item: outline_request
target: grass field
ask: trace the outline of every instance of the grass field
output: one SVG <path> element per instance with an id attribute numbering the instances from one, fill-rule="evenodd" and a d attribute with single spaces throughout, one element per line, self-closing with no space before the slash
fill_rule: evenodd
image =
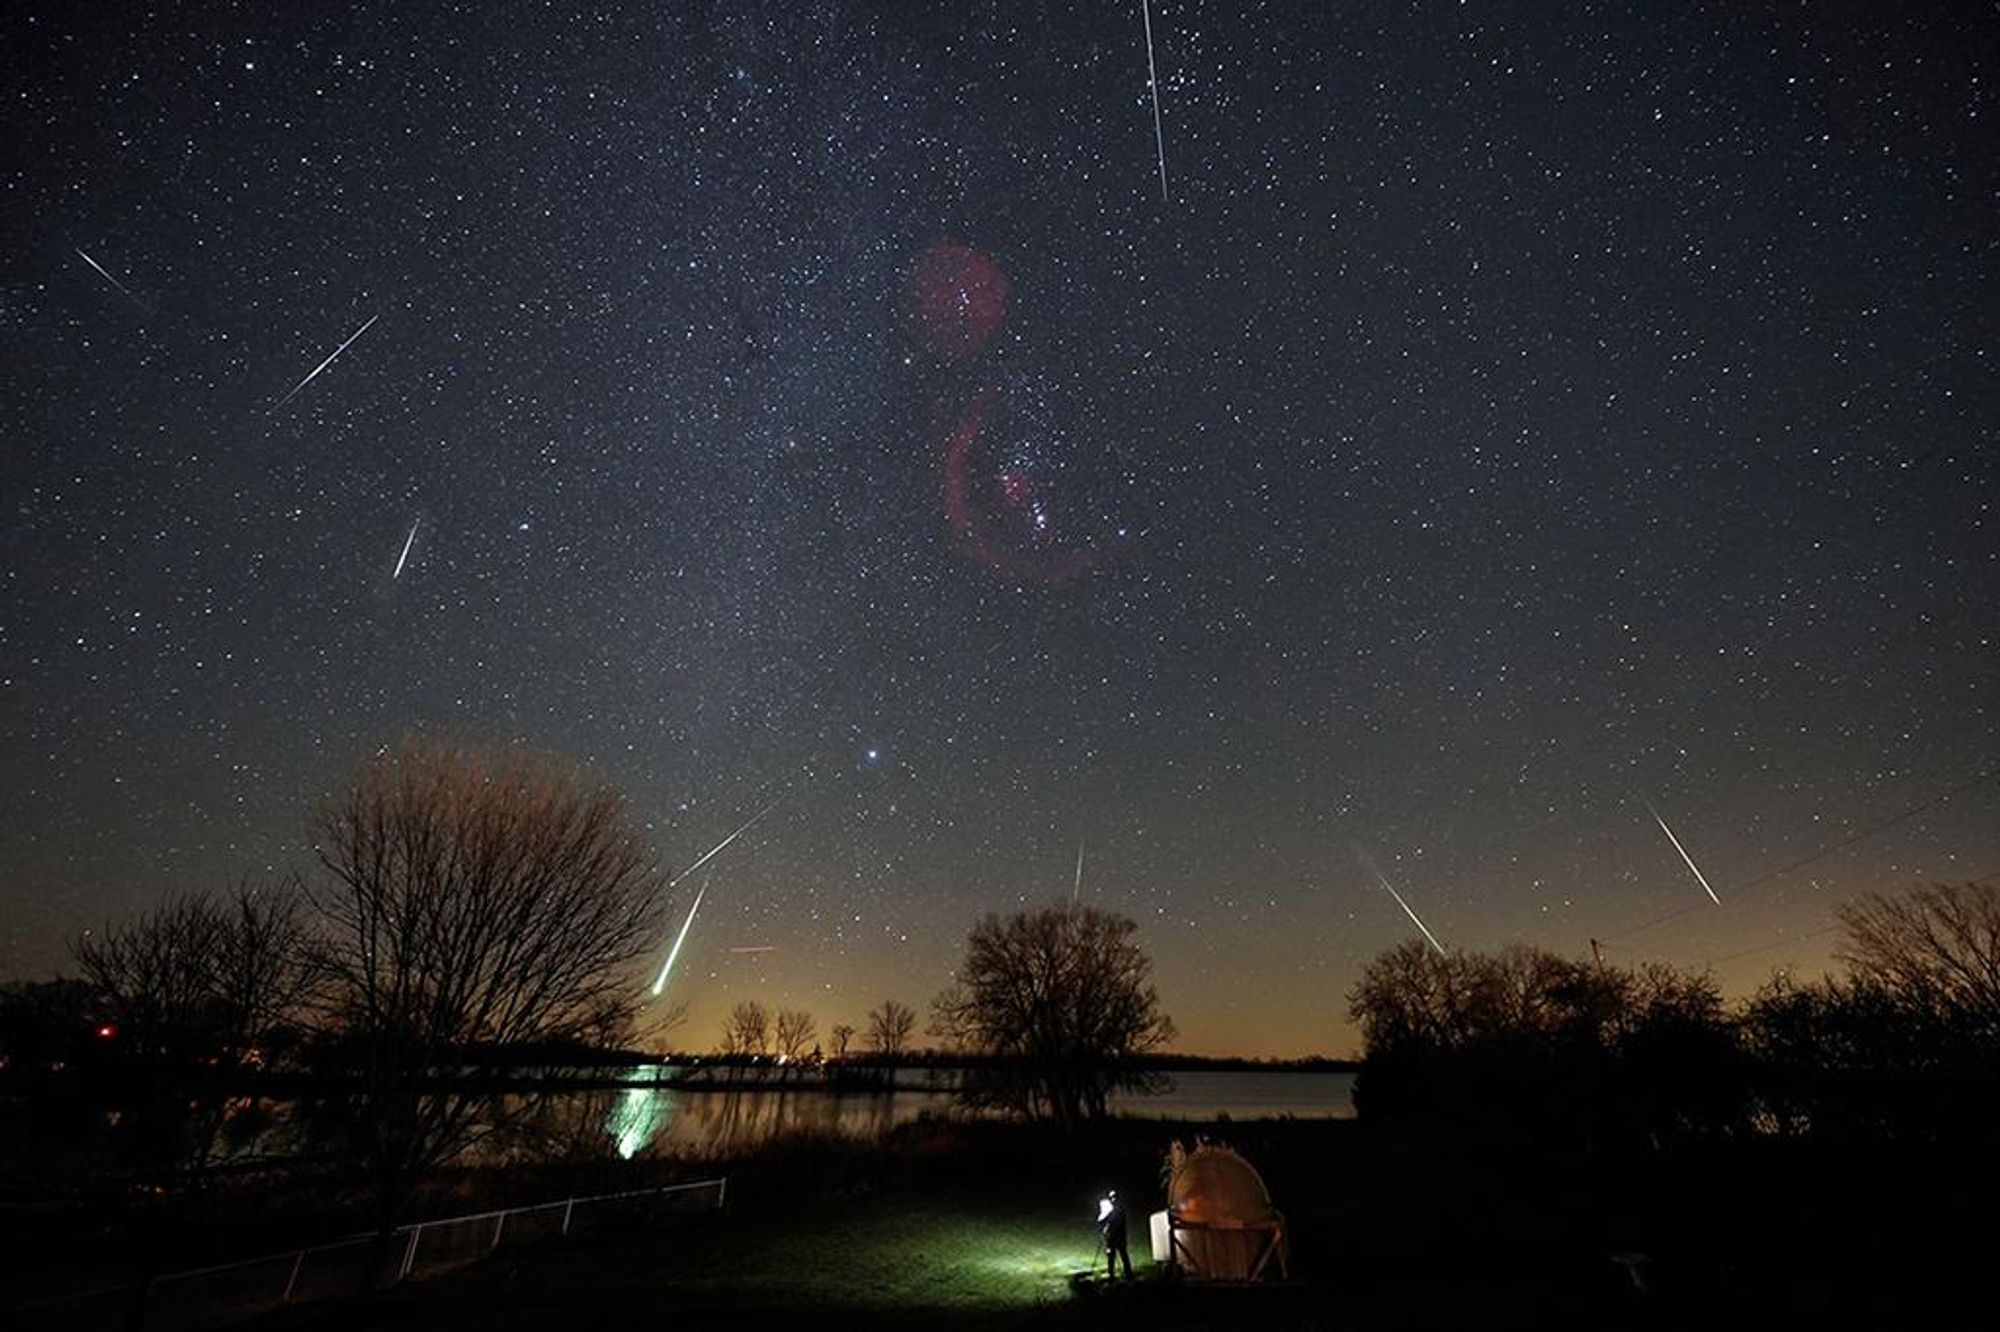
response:
<path id="1" fill-rule="evenodd" d="M 929 1306 L 971 1311 L 1033 1308 L 1068 1301 L 1070 1276 L 1092 1264 L 1094 1235 L 1086 1215 L 1065 1215 L 1045 1201 L 1025 1196 L 998 1198 L 990 1191 L 956 1191 L 939 1196 L 891 1195 L 805 1209 L 792 1216 L 767 1220 L 748 1236 L 732 1233 L 728 1220 L 670 1243 L 677 1270 L 670 1279 L 677 1295 L 697 1304 L 723 1300 L 739 1310 L 747 1303 L 793 1308 L 882 1310 Z"/>
<path id="2" fill-rule="evenodd" d="M 727 1211 L 690 1223 L 509 1250 L 447 1276 L 410 1284 L 364 1302 L 340 1301 L 279 1311 L 261 1326 L 316 1329 L 743 1328 L 1146 1329 L 1413 1329 L 1943 1326 L 1936 1317 L 1978 1296 L 1995 1227 L 1968 1223 L 1990 1171 L 1947 1168 L 1929 1152 L 1824 1152 L 1778 1144 L 1716 1145 L 1673 1154 L 1587 1158 L 1372 1132 L 1364 1126 L 1272 1123 L 1230 1125 L 1229 1136 L 1261 1167 L 1290 1223 L 1293 1283 L 1255 1288 L 1198 1288 L 1163 1279 L 1144 1258 L 1144 1210 L 1156 1204 L 1161 1127 L 1129 1124 L 1072 1147 L 1006 1129 L 942 1129 L 869 1152 L 816 1142 L 736 1166 Z M 1132 1199 L 1137 1281 L 1110 1284 L 1098 1276 L 1092 1201 L 1106 1184 Z M 1648 1290 L 1638 1291 L 1616 1255 L 1646 1253 Z"/>
<path id="3" fill-rule="evenodd" d="M 1087 1199 L 1050 1198 L 1028 1187 L 959 1185 L 938 1189 L 898 1189 L 855 1198 L 712 1217 L 689 1225 L 632 1236 L 512 1251 L 446 1277 L 410 1285 L 364 1303 L 343 1302 L 284 1311 L 270 1323 L 306 1327 L 529 1328 L 584 1325 L 701 1327 L 786 1325 L 855 1327 L 1007 1324 L 1076 1312 L 1079 1287 L 1095 1289 L 1098 1257 Z M 1134 1268 L 1150 1276 L 1142 1241 Z"/>

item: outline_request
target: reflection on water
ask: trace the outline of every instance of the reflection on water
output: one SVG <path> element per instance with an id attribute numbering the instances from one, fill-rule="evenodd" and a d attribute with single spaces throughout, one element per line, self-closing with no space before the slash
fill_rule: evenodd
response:
<path id="1" fill-rule="evenodd" d="M 864 1138 L 879 1137 L 899 1123 L 914 1119 L 926 1111 L 941 1112 L 951 1104 L 948 1094 L 908 1091 L 865 1093 L 838 1093 L 811 1088 L 700 1093 L 689 1096 L 684 1114 L 673 1123 L 665 1137 L 670 1145 L 702 1152 L 732 1150 L 800 1132 L 832 1134 Z"/>
<path id="2" fill-rule="evenodd" d="M 934 1082 L 869 1092 L 835 1091 L 809 1085 L 707 1091 L 644 1086 L 621 1089 L 608 1100 L 579 1098 L 575 1111 L 592 1117 L 619 1156 L 731 1154 L 795 1133 L 833 1134 L 864 1139 L 878 1137 L 901 1124 L 953 1109 L 952 1089 Z M 1136 1117 L 1198 1120 L 1272 1118 L 1353 1118 L 1351 1074 L 1307 1073 L 1194 1071 L 1174 1074 L 1174 1085 L 1161 1096 L 1113 1097 L 1113 1112 Z M 638 1066 L 627 1073 L 632 1079 L 653 1078 L 657 1070 Z"/>
<path id="3" fill-rule="evenodd" d="M 642 1155 L 714 1155 L 734 1152 L 797 1133 L 834 1134 L 858 1138 L 877 1138 L 898 1124 L 950 1108 L 950 1092 L 933 1088 L 899 1088 L 868 1092 L 836 1091 L 810 1085 L 792 1086 L 776 1083 L 765 1088 L 705 1090 L 635 1085 L 612 1093 L 578 1093 L 554 1098 L 557 1104 L 543 1108 L 543 1119 L 579 1117 L 600 1125 L 603 1137 L 623 1160 Z M 671 1076 L 677 1070 L 640 1066 L 627 1070 L 626 1076 L 635 1081 Z"/>
<path id="4" fill-rule="evenodd" d="M 672 1089 L 632 1087 L 621 1091 L 605 1123 L 606 1134 L 613 1139 L 617 1153 L 623 1159 L 631 1159 L 651 1143 L 664 1123 L 672 1122 L 676 1096 Z M 633 1070 L 631 1075 L 636 1076 L 639 1070 Z"/>
<path id="5" fill-rule="evenodd" d="M 797 1134 L 838 1135 L 868 1140 L 923 1117 L 954 1113 L 956 1071 L 901 1069 L 894 1085 L 836 1090 L 809 1074 L 801 1078 L 775 1069 L 761 1085 L 711 1088 L 653 1085 L 689 1075 L 690 1067 L 642 1065 L 622 1070 L 629 1086 L 561 1087 L 506 1095 L 480 1105 L 486 1120 L 462 1159 L 467 1164 L 499 1165 L 662 1156 L 716 1157 L 751 1152 L 772 1140 Z M 1303 1119 L 1353 1118 L 1352 1074 L 1196 1070 L 1172 1074 L 1172 1086 L 1159 1096 L 1112 1096 L 1111 1111 L 1132 1118 L 1206 1122 L 1285 1117 Z M 270 1100 L 271 1120 L 264 1132 L 231 1144 L 227 1158 L 262 1159 L 325 1148 L 308 1103 Z"/>
<path id="6" fill-rule="evenodd" d="M 1156 1096 L 1112 1096 L 1112 1112 L 1136 1118 L 1167 1118 L 1191 1120 L 1288 1118 L 1313 1119 L 1351 1119 L 1356 1116 L 1352 1098 L 1354 1075 L 1348 1072 L 1305 1072 L 1196 1070 L 1173 1073 L 1173 1086 Z"/>

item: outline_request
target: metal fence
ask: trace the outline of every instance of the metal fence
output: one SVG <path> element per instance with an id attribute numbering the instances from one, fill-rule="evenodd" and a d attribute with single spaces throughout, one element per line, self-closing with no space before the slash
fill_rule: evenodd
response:
<path id="1" fill-rule="evenodd" d="M 659 1188 L 583 1197 L 417 1223 L 393 1231 L 386 1260 L 376 1266 L 379 1238 L 371 1234 L 235 1262 L 156 1277 L 142 1293 L 131 1288 L 104 1289 L 1 1311 L 7 1326 L 89 1332 L 140 1325 L 152 1332 L 200 1332 L 244 1320 L 284 1304 L 358 1292 L 375 1269 L 374 1284 L 384 1287 L 477 1261 L 504 1245 L 528 1243 L 574 1234 L 601 1233 L 722 1209 L 726 1198 L 727 1177 Z"/>

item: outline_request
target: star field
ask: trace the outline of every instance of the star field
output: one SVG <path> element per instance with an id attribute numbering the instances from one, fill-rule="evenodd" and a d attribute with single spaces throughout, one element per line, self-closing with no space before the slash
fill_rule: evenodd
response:
<path id="1" fill-rule="evenodd" d="M 1994 12 L 1953 6 L 1152 4 L 1168 200 L 1163 202 L 1139 5 L 349 6 L 321 12 L 20 5 L 5 23 L 15 60 L 0 330 L 5 512 L 0 625 L 0 975 L 60 967 L 65 935 L 182 890 L 309 864 L 308 816 L 364 751 L 417 728 L 517 740 L 583 760 L 627 792 L 675 870 L 774 800 L 780 807 L 721 857 L 675 984 L 700 1045 L 739 998 L 812 1008 L 823 1031 L 892 997 L 924 1008 L 981 913 L 1069 895 L 1081 843 L 1083 898 L 1137 917 L 1183 1049 L 1261 1055 L 1351 1049 L 1344 994 L 1366 959 L 1411 933 L 1378 871 L 1449 945 L 1538 944 L 1706 966 L 1740 992 L 1781 966 L 1824 966 L 1833 904 L 1855 893 L 2000 874 L 1995 698 L 1996 102 Z M 1717 889 L 1712 905 L 1645 809 L 1650 799 Z"/>

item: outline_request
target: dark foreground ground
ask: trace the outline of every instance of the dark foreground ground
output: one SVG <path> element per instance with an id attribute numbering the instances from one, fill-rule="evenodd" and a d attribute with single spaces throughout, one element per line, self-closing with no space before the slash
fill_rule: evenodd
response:
<path id="1" fill-rule="evenodd" d="M 1128 1286 L 1096 1279 L 1092 1203 L 1103 1186 L 1117 1185 L 1139 1211 L 1159 1205 L 1159 1160 L 1172 1130 L 1134 1123 L 1081 1143 L 1052 1142 L 1000 1126 L 917 1128 L 880 1155 L 807 1144 L 737 1169 L 725 1213 L 676 1228 L 513 1250 L 466 1269 L 369 1299 L 287 1309 L 254 1325 L 263 1328 L 523 1329 L 553 1327 L 1112 1328 L 1875 1327 L 1989 1326 L 1995 1310 L 1984 1277 L 1996 1259 L 1992 1163 L 1919 1152 L 1830 1152 L 1771 1142 L 1592 1160 L 1495 1143 L 1431 1142 L 1342 1122 L 1209 1127 L 1259 1165 L 1290 1225 L 1292 1283 L 1254 1289 L 1195 1289 L 1167 1281 L 1146 1261 L 1143 1216 L 1135 1216 L 1133 1241 L 1140 1277 Z M 1613 1254 L 1644 1254 L 1645 1293 Z"/>

